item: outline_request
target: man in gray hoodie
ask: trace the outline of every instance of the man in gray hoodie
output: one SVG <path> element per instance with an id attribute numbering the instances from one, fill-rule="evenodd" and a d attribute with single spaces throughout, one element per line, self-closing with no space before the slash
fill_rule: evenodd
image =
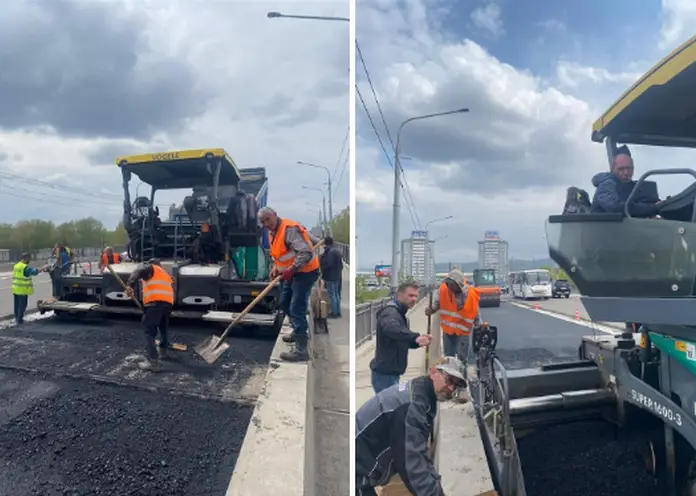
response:
<path id="1" fill-rule="evenodd" d="M 633 181 L 634 165 L 629 148 L 624 145 L 617 149 L 610 171 L 596 174 L 591 181 L 596 188 L 592 202 L 591 213 L 623 213 L 628 198 L 637 183 Z M 659 198 L 642 195 L 636 195 L 635 199 L 628 208 L 632 216 L 645 218 L 657 216 Z"/>

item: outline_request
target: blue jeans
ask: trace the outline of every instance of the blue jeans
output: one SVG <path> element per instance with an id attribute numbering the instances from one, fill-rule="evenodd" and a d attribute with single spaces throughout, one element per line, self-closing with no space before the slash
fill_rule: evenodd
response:
<path id="1" fill-rule="evenodd" d="M 312 288 L 318 277 L 320 271 L 316 270 L 311 272 L 297 272 L 290 281 L 283 281 L 281 289 L 280 300 L 279 304 L 281 309 L 289 318 L 293 330 L 296 335 L 307 335 L 309 326 L 307 318 L 307 314 Z"/>
<path id="2" fill-rule="evenodd" d="M 330 316 L 341 316 L 340 297 L 340 281 L 325 281 L 330 300 Z"/>
<path id="3" fill-rule="evenodd" d="M 376 395 L 383 390 L 388 388 L 399 383 L 400 375 L 383 374 L 372 371 L 371 376 L 372 385 Z"/>
<path id="4" fill-rule="evenodd" d="M 442 335 L 444 352 L 444 356 L 451 356 L 456 357 L 466 365 L 469 352 L 469 342 L 470 336 L 452 335 L 443 333 Z"/>
<path id="5" fill-rule="evenodd" d="M 16 322 L 19 324 L 23 323 L 24 315 L 28 305 L 28 295 L 13 295 L 14 301 L 14 314 Z"/>

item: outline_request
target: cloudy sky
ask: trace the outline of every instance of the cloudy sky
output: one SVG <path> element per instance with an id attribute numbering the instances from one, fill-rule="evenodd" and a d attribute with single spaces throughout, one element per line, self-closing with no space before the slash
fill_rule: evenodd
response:
<path id="1" fill-rule="evenodd" d="M 334 174 L 334 213 L 349 205 L 349 173 L 344 146 L 349 120 L 349 23 L 267 18 L 267 12 L 348 17 L 349 0 L 286 1 L 180 0 L 157 1 L 131 0 L 39 0 L 6 3 L 0 13 L 0 143 L 0 223 L 36 217 L 58 222 L 94 215 L 112 229 L 121 218 L 121 178 L 113 160 L 121 155 L 207 147 L 224 147 L 240 168 L 265 166 L 269 177 L 269 203 L 283 215 L 310 224 L 317 220 L 321 194 L 301 187 L 323 188 L 327 173 L 295 163 L 300 160 L 326 166 Z M 184 197 L 181 191 L 156 196 L 156 203 L 166 206 Z"/>
<path id="2" fill-rule="evenodd" d="M 696 19 L 696 3 L 691 0 L 611 0 L 556 1 L 552 0 L 409 0 L 405 2 L 369 0 L 357 3 L 357 39 L 394 141 L 398 124 L 408 117 L 468 107 L 471 113 L 413 122 L 403 131 L 401 148 L 414 213 L 410 212 L 403 195 L 400 226 L 401 238 L 434 219 L 455 215 L 452 220 L 430 224 L 431 239 L 448 236 L 436 242 L 436 261 L 476 261 L 477 242 L 486 230 L 497 230 L 510 244 L 510 256 L 526 259 L 548 256 L 543 230 L 546 216 L 562 211 L 566 187 L 576 185 L 592 193 L 591 176 L 608 168 L 604 146 L 590 142 L 591 123 L 627 88 L 662 57 L 691 36 Z M 368 269 L 375 263 L 391 263 L 391 238 L 393 174 L 358 98 L 356 183 L 358 267 Z M 637 175 L 651 168 L 695 162 L 693 154 L 683 151 L 660 151 L 632 147 Z M 390 145 L 363 68 L 357 61 L 358 85 L 388 151 Z M 683 179 L 657 180 L 662 196 L 683 189 Z"/>

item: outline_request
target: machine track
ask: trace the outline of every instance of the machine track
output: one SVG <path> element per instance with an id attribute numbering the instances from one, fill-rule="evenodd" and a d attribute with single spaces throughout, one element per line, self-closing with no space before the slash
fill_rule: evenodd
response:
<path id="1" fill-rule="evenodd" d="M 225 495 L 252 413 L 254 403 L 261 389 L 274 341 L 241 335 L 231 338 L 231 347 L 215 365 L 206 365 L 191 348 L 217 329 L 208 325 L 172 325 L 171 342 L 188 344 L 188 351 L 171 351 L 172 358 L 160 373 L 147 373 L 138 369 L 143 341 L 140 323 L 131 319 L 68 323 L 49 318 L 25 324 L 22 328 L 11 327 L 0 331 L 0 495 L 24 496 L 85 495 L 162 496 Z"/>

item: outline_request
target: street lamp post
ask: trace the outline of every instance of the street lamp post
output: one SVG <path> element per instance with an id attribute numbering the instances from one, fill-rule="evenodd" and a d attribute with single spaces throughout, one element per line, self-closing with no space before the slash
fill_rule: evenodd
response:
<path id="1" fill-rule="evenodd" d="M 395 294 L 398 286 L 398 273 L 399 229 L 400 199 L 400 141 L 401 133 L 405 125 L 413 121 L 454 114 L 470 112 L 468 108 L 462 108 L 455 110 L 412 117 L 402 122 L 398 129 L 397 138 L 395 149 L 394 172 L 394 189 L 393 212 L 392 247 L 392 277 L 391 286 L 392 294 Z"/>
<path id="2" fill-rule="evenodd" d="M 322 229 L 324 231 L 326 227 L 326 220 L 322 212 L 322 208 L 320 205 L 308 202 L 307 201 L 307 205 L 312 207 L 317 210 L 319 214 L 320 224 L 323 226 Z"/>
<path id="3" fill-rule="evenodd" d="M 302 186 L 302 189 L 310 190 L 319 192 L 322 194 L 323 204 L 324 227 L 325 232 L 327 231 L 326 218 L 326 197 L 324 192 L 322 189 L 309 187 L 305 186 Z"/>
<path id="4" fill-rule="evenodd" d="M 328 199 L 328 209 L 329 216 L 327 221 L 326 217 L 325 219 L 328 223 L 328 231 L 329 235 L 333 236 L 331 224 L 333 220 L 332 199 L 332 192 L 331 173 L 328 168 L 324 166 L 306 162 L 301 161 L 297 161 L 298 164 L 312 167 L 322 169 L 327 173 Z"/>
<path id="5" fill-rule="evenodd" d="M 288 18 L 310 20 L 336 21 L 350 22 L 350 18 L 327 16 L 320 16 L 302 15 L 284 14 L 277 12 L 272 11 L 267 13 L 267 18 Z"/>

